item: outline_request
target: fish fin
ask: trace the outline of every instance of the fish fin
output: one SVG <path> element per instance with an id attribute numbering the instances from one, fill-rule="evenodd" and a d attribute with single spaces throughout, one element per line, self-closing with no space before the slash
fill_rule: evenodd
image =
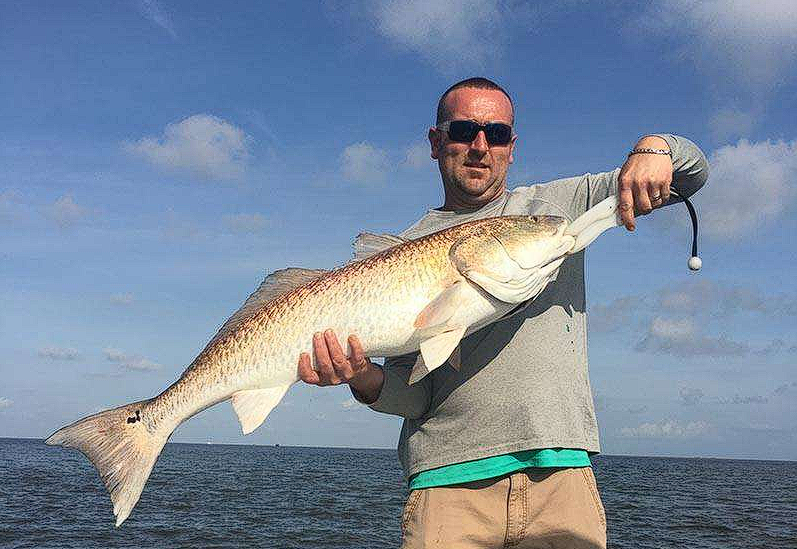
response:
<path id="1" fill-rule="evenodd" d="M 422 366 L 417 361 L 409 380 L 410 384 L 414 383 L 444 363 L 454 353 L 466 331 L 465 326 L 444 332 L 426 340 L 421 343 L 420 348 L 423 361 Z"/>
<path id="2" fill-rule="evenodd" d="M 358 235 L 353 243 L 354 251 L 354 261 L 364 259 L 390 248 L 408 241 L 408 239 L 388 234 L 382 234 L 378 235 L 373 233 L 363 232 Z"/>
<path id="3" fill-rule="evenodd" d="M 233 407 L 241 424 L 243 434 L 249 434 L 261 425 L 271 411 L 282 399 L 290 387 L 290 384 L 282 386 L 274 387 L 264 389 L 248 390 L 239 391 L 233 394 L 231 398 Z"/>
<path id="4" fill-rule="evenodd" d="M 446 288 L 423 309 L 416 318 L 414 322 L 414 327 L 421 329 L 443 324 L 451 318 L 461 304 L 461 292 L 465 283 L 463 280 L 459 280 Z"/>
<path id="5" fill-rule="evenodd" d="M 87 457 L 97 470 L 110 495 L 117 528 L 127 519 L 142 493 L 144 486 L 163 447 L 171 434 L 163 431 L 150 432 L 147 406 L 150 401 L 144 400 L 101 412 L 82 419 L 57 431 L 44 441 L 49 445 L 58 445 L 78 449 Z"/>
<path id="6" fill-rule="evenodd" d="M 329 271 L 318 269 L 318 270 L 298 268 L 287 268 L 270 273 L 253 293 L 247 299 L 239 309 L 225 322 L 211 341 L 209 345 L 233 332 L 245 321 L 250 318 L 264 306 L 278 297 L 302 285 L 318 278 Z"/>
<path id="7" fill-rule="evenodd" d="M 574 220 L 565 230 L 564 234 L 575 237 L 575 241 L 570 253 L 575 253 L 584 249 L 601 234 L 606 230 L 622 224 L 618 209 L 618 196 L 612 195 L 591 208 Z"/>

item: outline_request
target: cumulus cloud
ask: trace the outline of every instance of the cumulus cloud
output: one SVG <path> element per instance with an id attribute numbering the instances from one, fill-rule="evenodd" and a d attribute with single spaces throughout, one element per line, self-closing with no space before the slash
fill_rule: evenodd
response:
<path id="1" fill-rule="evenodd" d="M 713 337 L 702 334 L 696 328 L 693 319 L 674 319 L 659 317 L 655 317 L 651 322 L 647 332 L 642 340 L 635 346 L 635 350 L 642 352 L 649 352 L 659 354 L 668 354 L 682 357 L 705 356 L 739 356 L 747 354 L 750 350 L 749 345 L 731 340 L 724 336 Z"/>
<path id="2" fill-rule="evenodd" d="M 701 228 L 706 234 L 720 238 L 725 238 L 755 234 L 775 222 L 782 216 L 790 211 L 797 196 L 797 185 L 793 184 L 797 177 L 797 140 L 752 142 L 742 138 L 734 145 L 722 146 L 712 154 L 709 160 L 712 167 L 711 182 L 700 192 L 701 214 Z"/>
<path id="3" fill-rule="evenodd" d="M 67 228 L 75 225 L 83 221 L 89 216 L 90 212 L 88 209 L 76 203 L 71 195 L 64 195 L 56 200 L 54 203 L 47 208 L 47 213 L 52 220 L 61 228 Z"/>
<path id="4" fill-rule="evenodd" d="M 122 368 L 139 371 L 150 371 L 160 368 L 160 365 L 149 360 L 139 355 L 131 355 L 114 348 L 105 348 L 104 353 L 107 361 L 111 362 L 118 365 Z"/>
<path id="5" fill-rule="evenodd" d="M 430 145 L 426 142 L 419 142 L 411 145 L 406 149 L 404 163 L 407 166 L 413 169 L 421 169 L 430 165 L 431 164 L 430 149 Z"/>
<path id="6" fill-rule="evenodd" d="M 109 299 L 112 304 L 123 305 L 130 305 L 135 301 L 134 297 L 132 293 L 117 293 L 111 295 Z"/>
<path id="7" fill-rule="evenodd" d="M 703 391 L 698 388 L 681 388 L 680 393 L 680 397 L 683 405 L 690 406 L 697 405 L 702 399 L 705 396 Z"/>
<path id="8" fill-rule="evenodd" d="M 712 316 L 729 316 L 741 313 L 755 313 L 767 315 L 797 316 L 797 296 L 781 293 L 765 293 L 756 288 L 748 288 L 705 280 L 683 283 L 676 289 L 667 286 L 659 292 L 659 308 L 668 312 L 691 315 L 704 314 Z"/>
<path id="9" fill-rule="evenodd" d="M 792 0 L 764 0 L 757 2 L 749 0 L 665 0 L 651 5 L 645 20 L 647 27 L 675 36 L 682 45 L 684 58 L 691 60 L 701 69 L 715 77 L 718 71 L 735 79 L 737 85 L 750 89 L 761 89 L 780 82 L 797 59 L 797 4 Z"/>
<path id="10" fill-rule="evenodd" d="M 597 304 L 589 308 L 589 327 L 590 331 L 599 332 L 610 332 L 622 328 L 626 328 L 632 323 L 633 315 L 638 308 L 645 307 L 644 298 L 637 296 L 623 296 L 613 300 L 607 304 Z"/>
<path id="11" fill-rule="evenodd" d="M 196 114 L 176 123 L 167 125 L 161 137 L 145 137 L 137 141 L 123 143 L 123 149 L 142 158 L 162 169 L 188 172 L 203 178 L 218 180 L 233 179 L 241 176 L 245 171 L 250 154 L 249 149 L 250 139 L 243 130 L 220 118 L 207 114 Z"/>
<path id="12" fill-rule="evenodd" d="M 385 152 L 365 142 L 361 142 L 347 146 L 341 156 L 343 177 L 348 181 L 363 184 L 382 183 L 386 178 L 388 166 L 388 160 Z"/>
<path id="13" fill-rule="evenodd" d="M 759 110 L 753 111 L 745 111 L 735 108 L 723 108 L 714 114 L 709 121 L 709 126 L 714 136 L 718 141 L 723 142 L 733 139 L 737 139 L 750 133 L 755 125 L 757 119 L 762 114 Z"/>
<path id="14" fill-rule="evenodd" d="M 73 361 L 80 358 L 79 352 L 73 348 L 47 347 L 38 350 L 38 355 L 43 358 L 54 360 Z"/>
<path id="15" fill-rule="evenodd" d="M 257 232 L 265 228 L 269 222 L 263 215 L 256 213 L 239 213 L 224 216 L 223 221 L 226 228 L 232 232 L 243 233 Z"/>
<path id="16" fill-rule="evenodd" d="M 510 22 L 499 0 L 383 0 L 377 4 L 374 13 L 378 30 L 387 38 L 400 47 L 419 54 L 447 73 L 452 72 L 458 67 L 481 68 L 499 58 L 505 46 L 503 27 Z"/>
<path id="17" fill-rule="evenodd" d="M 155 0 L 138 0 L 137 6 L 142 15 L 149 20 L 167 32 L 172 38 L 176 39 L 177 35 L 174 28 L 169 15 L 160 3 Z"/>
<path id="18" fill-rule="evenodd" d="M 0 397 L 0 409 L 2 409 L 10 407 L 13 403 L 13 401 L 6 397 Z"/>
<path id="19" fill-rule="evenodd" d="M 766 397 L 758 395 L 752 396 L 741 396 L 737 394 L 732 397 L 728 399 L 721 400 L 722 403 L 727 404 L 740 404 L 744 405 L 749 404 L 764 404 L 768 402 L 768 400 Z"/>
<path id="20" fill-rule="evenodd" d="M 707 432 L 711 426 L 703 421 L 698 421 L 686 423 L 682 423 L 672 420 L 667 420 L 660 423 L 644 423 L 636 427 L 625 427 L 620 430 L 620 434 L 625 437 L 650 438 L 688 438 L 698 436 Z"/>
<path id="21" fill-rule="evenodd" d="M 797 381 L 791 381 L 793 382 L 783 384 L 777 387 L 774 391 L 774 395 L 779 396 L 785 396 L 791 394 L 797 394 Z"/>

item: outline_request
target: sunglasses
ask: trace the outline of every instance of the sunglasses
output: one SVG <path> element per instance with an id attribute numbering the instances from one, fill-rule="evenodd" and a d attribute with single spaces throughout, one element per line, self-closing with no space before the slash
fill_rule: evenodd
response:
<path id="1" fill-rule="evenodd" d="M 490 123 L 482 125 L 470 120 L 450 120 L 437 125 L 437 129 L 447 132 L 449 139 L 456 142 L 469 143 L 473 141 L 480 131 L 484 131 L 487 141 L 489 145 L 505 145 L 509 144 L 512 138 L 512 127 L 503 123 Z"/>

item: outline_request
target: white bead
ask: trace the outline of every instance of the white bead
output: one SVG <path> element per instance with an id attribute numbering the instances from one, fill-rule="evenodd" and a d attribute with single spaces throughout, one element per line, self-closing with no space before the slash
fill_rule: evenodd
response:
<path id="1" fill-rule="evenodd" d="M 702 266 L 702 261 L 699 257 L 695 256 L 694 256 L 689 259 L 688 264 L 689 269 L 695 271 L 700 270 Z"/>

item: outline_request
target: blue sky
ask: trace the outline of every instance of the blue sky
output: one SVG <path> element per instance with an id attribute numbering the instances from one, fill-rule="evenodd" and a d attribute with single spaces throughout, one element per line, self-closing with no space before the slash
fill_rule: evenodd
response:
<path id="1" fill-rule="evenodd" d="M 797 292 L 794 237 L 797 190 L 797 11 L 792 1 L 663 0 L 648 8 L 629 2 L 526 3 L 491 0 L 414 0 L 407 2 L 240 3 L 143 1 L 3 3 L 0 21 L 0 58 L 3 66 L 0 145 L 0 436 L 40 437 L 89 412 L 156 394 L 178 375 L 268 271 L 288 266 L 333 267 L 349 260 L 351 238 L 361 231 L 398 232 L 442 200 L 439 178 L 424 141 L 440 92 L 460 78 L 485 74 L 505 86 L 515 98 L 518 143 L 509 186 L 615 168 L 640 134 L 663 131 L 687 136 L 701 146 L 713 164 L 710 181 L 695 201 L 701 215 L 703 271 L 696 275 L 685 269 L 690 235 L 685 210 L 679 206 L 642 220 L 633 236 L 618 229 L 598 240 L 587 252 L 590 369 L 605 453 L 797 459 Z M 354 404 L 346 388 L 320 389 L 296 385 L 262 428 L 244 438 L 228 403 L 206 411 L 179 428 L 172 440 L 280 444 L 393 447 L 400 421 Z"/>

